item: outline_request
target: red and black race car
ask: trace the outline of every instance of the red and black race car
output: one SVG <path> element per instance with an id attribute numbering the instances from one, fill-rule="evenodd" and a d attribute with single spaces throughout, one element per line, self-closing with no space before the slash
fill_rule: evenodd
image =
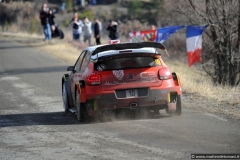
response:
<path id="1" fill-rule="evenodd" d="M 178 75 L 170 70 L 161 58 L 161 54 L 167 52 L 165 48 L 161 43 L 151 42 L 142 42 L 138 43 L 122 43 L 92 46 L 85 49 L 79 56 L 74 66 L 69 66 L 66 70 L 71 72 L 62 76 L 62 93 L 63 105 L 65 112 L 75 112 L 79 121 L 86 121 L 94 117 L 99 117 L 101 121 L 103 118 L 120 109 L 130 113 L 134 116 L 139 115 L 146 116 L 159 114 L 159 110 L 165 109 L 168 114 L 173 115 L 181 115 L 181 83 Z"/>

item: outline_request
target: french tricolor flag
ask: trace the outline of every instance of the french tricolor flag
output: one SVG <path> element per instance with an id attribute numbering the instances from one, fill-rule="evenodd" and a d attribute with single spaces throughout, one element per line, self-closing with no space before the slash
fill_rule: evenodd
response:
<path id="1" fill-rule="evenodd" d="M 187 49 L 188 59 L 188 63 L 189 67 L 196 62 L 198 62 L 199 63 L 201 58 L 202 44 L 202 33 L 207 26 L 207 25 L 203 26 L 187 26 L 186 29 L 186 41 Z"/>

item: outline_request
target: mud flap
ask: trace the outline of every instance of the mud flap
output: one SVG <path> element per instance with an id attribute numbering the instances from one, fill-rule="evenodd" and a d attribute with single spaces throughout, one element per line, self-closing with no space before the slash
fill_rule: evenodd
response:
<path id="1" fill-rule="evenodd" d="M 176 111 L 176 102 L 172 103 L 168 103 L 168 111 L 173 112 L 171 111 Z"/>
<path id="2" fill-rule="evenodd" d="M 168 111 L 170 111 L 171 112 L 176 110 L 176 103 L 177 93 L 175 92 L 169 92 L 168 95 Z"/>

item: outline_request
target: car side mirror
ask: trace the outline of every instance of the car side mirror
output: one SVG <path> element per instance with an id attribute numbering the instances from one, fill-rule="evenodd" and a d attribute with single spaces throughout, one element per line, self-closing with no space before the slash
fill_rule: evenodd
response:
<path id="1" fill-rule="evenodd" d="M 75 71 L 75 67 L 73 66 L 69 66 L 67 69 L 67 71 Z"/>

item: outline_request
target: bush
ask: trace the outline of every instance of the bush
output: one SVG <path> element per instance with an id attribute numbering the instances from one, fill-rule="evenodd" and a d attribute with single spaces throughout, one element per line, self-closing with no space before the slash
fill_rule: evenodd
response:
<path id="1" fill-rule="evenodd" d="M 8 31 L 9 30 L 9 26 L 10 26 L 7 20 L 6 19 L 2 27 L 2 31 L 5 32 L 3 31 Z"/>
<path id="2" fill-rule="evenodd" d="M 65 1 L 66 3 L 66 10 L 69 12 L 73 11 L 73 7 L 72 0 L 67 0 Z"/>
<path id="3" fill-rule="evenodd" d="M 83 17 L 88 17 L 89 20 L 93 20 L 94 16 L 93 12 L 91 11 L 93 10 L 88 9 L 84 9 L 86 10 L 82 10 L 84 11 L 80 13 L 82 14 L 78 14 L 79 18 L 79 19 L 83 20 L 85 18 Z"/>
<path id="4" fill-rule="evenodd" d="M 81 14 L 78 14 L 80 20 L 83 20 L 85 18 L 83 17 L 88 17 L 88 18 L 90 21 L 93 20 L 94 15 L 92 11 L 90 9 L 86 9 L 82 11 Z M 68 27 L 72 19 L 72 17 L 67 19 L 64 21 L 64 26 L 67 27 Z"/>
<path id="5" fill-rule="evenodd" d="M 37 18 L 32 18 L 30 22 L 30 24 L 28 30 L 29 33 L 39 33 L 41 30 L 42 29 L 40 24 L 39 20 L 35 19 Z"/>
<path id="6" fill-rule="evenodd" d="M 119 21 L 119 32 L 121 36 L 129 37 L 129 32 L 139 31 L 143 30 L 147 30 L 151 29 L 148 23 L 147 22 L 145 23 L 141 23 L 140 21 L 136 20 L 126 20 L 122 22 Z"/>

